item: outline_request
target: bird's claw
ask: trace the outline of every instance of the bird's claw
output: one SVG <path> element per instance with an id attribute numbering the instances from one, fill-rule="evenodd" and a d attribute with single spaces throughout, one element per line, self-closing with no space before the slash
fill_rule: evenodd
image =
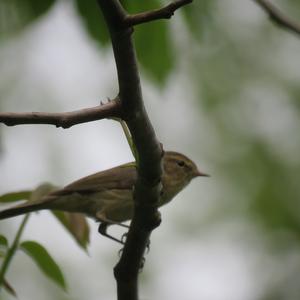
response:
<path id="1" fill-rule="evenodd" d="M 139 272 L 141 273 L 142 272 L 146 261 L 145 257 L 142 257 L 139 268 Z"/>
<path id="2" fill-rule="evenodd" d="M 121 241 L 124 245 L 125 244 L 128 234 L 128 232 L 126 232 L 122 235 L 121 240 Z"/>
<path id="3" fill-rule="evenodd" d="M 150 251 L 150 239 L 148 239 L 146 246 L 146 253 L 147 255 Z"/>
<path id="4" fill-rule="evenodd" d="M 125 248 L 121 248 L 118 252 L 119 259 L 122 255 L 123 251 L 123 249 Z"/>

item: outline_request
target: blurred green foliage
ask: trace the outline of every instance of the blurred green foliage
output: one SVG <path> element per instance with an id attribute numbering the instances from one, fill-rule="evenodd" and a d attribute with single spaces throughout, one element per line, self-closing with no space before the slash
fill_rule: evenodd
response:
<path id="1" fill-rule="evenodd" d="M 24 217 L 23 223 L 20 226 L 13 243 L 10 246 L 7 239 L 4 235 L 0 234 L 0 248 L 2 261 L 0 267 L 0 279 L 4 278 L 3 285 L 6 291 L 16 297 L 16 294 L 14 289 L 5 277 L 7 270 L 13 258 L 18 250 L 21 250 L 31 257 L 43 273 L 63 289 L 66 289 L 66 285 L 64 277 L 59 265 L 54 260 L 45 248 L 37 242 L 33 241 L 24 241 L 20 243 L 20 239 L 25 226 L 28 222 L 29 214 Z M 66 213 L 53 211 L 54 215 L 57 219 L 75 240 L 82 249 L 86 250 L 89 243 L 89 226 L 85 217 L 81 214 Z M 0 203 L 16 202 L 24 200 L 31 201 L 39 201 L 40 198 L 47 194 L 55 188 L 52 184 L 45 183 L 38 186 L 35 190 L 29 191 L 21 191 L 8 193 L 0 196 Z M 0 280 L 0 290 L 2 283 Z"/>
<path id="2" fill-rule="evenodd" d="M 87 246 L 89 245 L 90 237 L 90 229 L 85 216 L 81 214 L 73 213 L 69 213 L 58 211 L 53 211 L 53 213 L 58 220 L 65 228 L 71 235 L 82 249 L 87 251 Z"/>
<path id="3" fill-rule="evenodd" d="M 162 87 L 173 68 L 176 60 L 174 56 L 172 41 L 169 31 L 169 25 L 167 21 L 158 21 L 151 24 L 146 24 L 136 27 L 134 37 L 139 61 L 146 72 L 154 82 Z M 30 0 L 7 0 L 0 3 L 0 10 L 1 14 L 0 23 L 0 38 L 9 36 L 14 32 L 18 32 L 44 14 L 55 4 L 55 0 L 42 1 Z M 95 1 L 74 0 L 75 7 L 89 35 L 101 46 L 105 46 L 109 44 L 108 30 L 105 25 L 102 14 Z M 123 1 L 124 6 L 131 13 L 136 13 L 160 7 L 161 1 L 129 1 Z"/>
<path id="4" fill-rule="evenodd" d="M 48 252 L 43 246 L 38 243 L 34 241 L 25 241 L 20 244 L 19 248 L 23 251 L 29 256 L 30 256 L 40 269 L 43 273 L 47 276 L 62 288 L 66 290 L 66 285 L 64 277 L 60 268 L 56 262 L 53 259 Z"/>
<path id="5" fill-rule="evenodd" d="M 145 70 L 150 76 L 150 78 L 155 80 L 158 85 L 163 85 L 174 66 L 175 59 L 173 51 L 173 47 L 169 29 L 170 23 L 165 20 L 144 24 L 135 27 L 134 38 L 137 50 L 138 59 Z M 122 2 L 127 11 L 131 14 L 134 14 L 154 9 L 161 7 L 161 1 L 156 0 L 138 1 L 127 0 Z"/>
<path id="6" fill-rule="evenodd" d="M 205 35 L 200 32 L 197 45 L 192 49 L 190 70 L 194 70 L 190 78 L 193 82 L 199 99 L 199 109 L 204 112 L 216 130 L 218 140 L 222 146 L 222 151 L 211 149 L 208 158 L 216 163 L 217 173 L 223 172 L 229 186 L 243 195 L 242 199 L 232 199 L 232 209 L 228 210 L 228 201 L 218 217 L 234 217 L 241 215 L 258 226 L 272 246 L 271 252 L 277 253 L 279 259 L 288 253 L 300 248 L 300 163 L 300 140 L 298 136 L 300 130 L 299 77 L 290 70 L 293 63 L 299 60 L 300 50 L 300 37 L 278 27 L 265 17 L 259 24 L 249 21 L 233 27 L 228 17 L 224 22 L 217 11 L 223 6 L 218 2 L 218 8 L 213 5 L 206 17 L 213 16 L 206 24 Z M 281 282 L 281 286 L 268 290 L 271 296 L 264 299 L 298 299 L 300 292 L 299 284 L 300 269 L 295 266 L 292 271 L 287 265 L 284 273 L 294 272 L 287 282 Z M 300 1 L 289 1 L 289 4 L 284 3 L 285 13 L 292 18 L 299 17 Z M 290 287 L 298 296 L 295 298 L 285 293 Z M 198 23 L 202 18 L 198 10 L 191 12 L 199 17 Z M 246 15 L 241 11 L 237 11 L 233 16 Z M 279 8 L 284 1 L 275 1 Z M 243 205 L 236 205 L 241 200 Z M 233 19 L 233 24 L 239 22 Z"/>
<path id="7" fill-rule="evenodd" d="M 109 36 L 107 28 L 105 24 L 103 16 L 96 1 L 89 1 L 75 0 L 75 4 L 79 15 L 89 35 L 98 43 L 102 46 L 106 46 L 109 42 Z"/>
<path id="8" fill-rule="evenodd" d="M 32 191 L 19 191 L 17 192 L 6 193 L 6 194 L 0 196 L 0 202 L 3 203 L 14 202 L 26 199 L 29 199 L 31 195 Z"/>
<path id="9" fill-rule="evenodd" d="M 186 6 L 182 8 L 185 20 L 188 27 L 189 31 L 196 40 L 201 40 L 204 36 L 207 28 L 213 26 L 213 14 L 214 8 L 216 1 L 214 0 L 204 0 L 202 1 L 196 1 L 191 5 Z"/>
<path id="10" fill-rule="evenodd" d="M 10 34 L 18 32 L 26 26 L 47 12 L 55 2 L 55 0 L 46 0 L 42 1 L 36 0 L 2 0 L 0 3 L 0 37 L 4 37 Z"/>
<path id="11" fill-rule="evenodd" d="M 273 52 L 274 58 L 269 60 L 264 58 L 273 45 L 280 45 L 280 40 L 290 33 L 267 23 L 267 30 L 262 27 L 256 28 L 254 33 L 248 32 L 248 37 L 239 40 L 239 29 L 236 33 L 228 32 L 229 28 L 215 22 L 209 34 L 209 38 L 200 41 L 198 46 L 203 51 L 194 51 L 192 60 L 194 72 L 191 77 L 198 92 L 201 110 L 205 111 L 217 128 L 224 147 L 221 168 L 226 167 L 227 176 L 234 179 L 231 184 L 236 184 L 237 189 L 243 189 L 245 193 L 249 193 L 249 204 L 247 213 L 251 216 L 258 217 L 265 228 L 275 232 L 279 229 L 289 230 L 299 237 L 300 229 L 300 213 L 297 208 L 299 204 L 300 187 L 298 183 L 300 179 L 300 169 L 298 164 L 300 157 L 300 140 L 292 135 L 300 129 L 300 121 L 299 92 L 297 81 L 289 80 L 287 75 L 281 70 L 276 69 L 277 57 L 278 53 Z M 278 123 L 284 124 L 285 114 L 279 114 L 270 119 L 270 115 L 278 104 L 284 110 L 291 111 L 296 120 L 291 120 L 290 126 L 280 130 L 277 135 L 274 145 L 270 145 L 270 138 L 264 132 L 266 126 L 277 127 Z M 269 97 L 276 96 L 276 92 L 280 90 L 286 99 L 275 99 L 268 102 L 269 107 L 262 106 L 260 112 L 259 107 L 260 103 L 267 103 L 264 98 L 256 99 L 258 105 L 244 93 L 253 92 L 253 97 L 256 98 L 255 90 L 269 89 L 270 93 Z M 282 155 L 277 155 L 283 148 L 292 148 L 292 144 L 294 149 Z M 247 147 L 247 151 L 243 150 L 242 155 L 234 156 L 237 149 Z M 291 164 L 291 155 L 295 162 Z M 254 185 L 250 183 L 260 181 Z"/>

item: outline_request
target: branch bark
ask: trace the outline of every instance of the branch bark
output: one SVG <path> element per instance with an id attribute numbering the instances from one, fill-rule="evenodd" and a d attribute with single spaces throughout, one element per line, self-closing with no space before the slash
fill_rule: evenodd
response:
<path id="1" fill-rule="evenodd" d="M 127 16 L 126 15 L 125 22 L 128 26 L 132 26 L 161 19 L 169 19 L 173 16 L 175 11 L 183 6 L 188 4 L 192 2 L 194 0 L 178 0 L 173 2 L 162 8 L 150 11 L 132 15 Z"/>
<path id="2" fill-rule="evenodd" d="M 132 28 L 127 25 L 125 21 L 127 15 L 123 8 L 117 0 L 97 0 L 102 11 L 109 29 L 117 68 L 119 87 L 119 96 L 122 104 L 123 118 L 126 122 L 131 133 L 137 151 L 138 157 L 137 163 L 138 167 L 138 177 L 134 192 L 134 197 L 135 205 L 134 216 L 128 233 L 127 238 L 119 263 L 115 267 L 114 272 L 117 283 L 118 300 L 133 300 L 138 299 L 138 276 L 140 268 L 142 264 L 144 252 L 148 243 L 151 231 L 160 224 L 160 217 L 157 210 L 157 205 L 161 188 L 160 184 L 160 180 L 162 172 L 161 165 L 162 150 L 144 107 L 135 51 L 132 39 Z"/>
<path id="3" fill-rule="evenodd" d="M 264 9 L 271 19 L 272 20 L 280 26 L 297 34 L 300 35 L 300 23 L 298 23 L 292 20 L 287 16 L 282 13 L 277 7 L 267 0 L 253 0 Z"/>
<path id="4" fill-rule="evenodd" d="M 121 105 L 118 100 L 114 100 L 102 105 L 95 107 L 78 110 L 69 112 L 59 113 L 30 112 L 26 113 L 14 113 L 10 112 L 4 113 L 0 113 L 0 123 L 3 123 L 8 126 L 12 126 L 24 124 L 47 124 L 54 125 L 57 127 L 68 128 L 74 125 L 103 119 L 108 118 L 121 118 Z"/>

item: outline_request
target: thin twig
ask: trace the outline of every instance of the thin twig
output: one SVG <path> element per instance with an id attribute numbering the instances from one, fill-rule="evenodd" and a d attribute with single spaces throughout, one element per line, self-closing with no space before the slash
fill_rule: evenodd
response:
<path id="1" fill-rule="evenodd" d="M 175 11 L 181 7 L 188 4 L 192 2 L 194 0 L 179 0 L 172 2 L 163 8 L 150 11 L 131 15 L 126 16 L 125 21 L 126 25 L 131 26 L 132 26 L 161 19 L 169 19 L 173 16 Z"/>
<path id="2" fill-rule="evenodd" d="M 138 157 L 136 148 L 133 142 L 131 134 L 127 125 L 125 121 L 121 120 L 120 119 L 120 123 L 121 125 L 126 138 L 129 145 L 134 158 L 135 158 L 137 164 L 138 166 Z"/>
<path id="3" fill-rule="evenodd" d="M 256 3 L 262 7 L 273 21 L 283 28 L 287 29 L 299 35 L 300 35 L 300 23 L 298 23 L 292 20 L 278 9 L 277 7 L 267 0 L 254 0 Z"/>
<path id="4" fill-rule="evenodd" d="M 5 257 L 0 270 L 0 292 L 1 290 L 2 285 L 3 286 L 5 279 L 5 275 L 9 265 L 12 259 L 18 248 L 21 236 L 24 230 L 25 226 L 28 221 L 30 214 L 26 214 L 18 230 L 12 245 L 8 250 Z"/>
<path id="5" fill-rule="evenodd" d="M 47 124 L 54 125 L 57 127 L 68 128 L 74 125 L 98 120 L 106 118 L 119 117 L 121 116 L 120 111 L 120 101 L 115 100 L 102 105 L 90 108 L 83 109 L 69 112 L 59 113 L 32 112 L 24 113 L 13 113 L 9 112 L 5 113 L 0 113 L 0 123 L 3 123 L 8 126 L 13 126 L 23 124 Z"/>

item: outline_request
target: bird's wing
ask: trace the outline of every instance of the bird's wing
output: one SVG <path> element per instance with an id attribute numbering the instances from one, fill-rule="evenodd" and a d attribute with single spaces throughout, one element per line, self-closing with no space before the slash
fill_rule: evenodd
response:
<path id="1" fill-rule="evenodd" d="M 107 170 L 90 175 L 86 177 L 80 179 L 66 186 L 62 189 L 53 192 L 48 195 L 51 196 L 61 196 L 76 192 L 83 194 L 98 192 L 106 190 L 117 189 L 122 189 L 131 190 L 136 182 L 137 175 L 136 168 L 134 163 L 130 163 Z"/>

